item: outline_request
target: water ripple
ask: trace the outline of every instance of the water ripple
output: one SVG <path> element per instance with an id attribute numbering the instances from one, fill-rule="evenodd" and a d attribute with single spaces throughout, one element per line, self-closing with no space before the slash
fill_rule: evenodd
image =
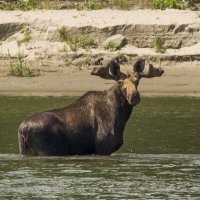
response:
<path id="1" fill-rule="evenodd" d="M 159 155 L 147 154 L 138 154 L 120 153 L 107 157 L 97 157 L 93 156 L 77 157 L 48 158 L 42 157 L 29 157 L 22 159 L 16 154 L 0 154 L 0 198 L 33 199 L 41 198 L 44 199 L 57 199 L 70 197 L 70 199 L 164 199 L 197 198 L 200 193 L 200 164 L 198 155 L 177 155 L 163 154 Z"/>

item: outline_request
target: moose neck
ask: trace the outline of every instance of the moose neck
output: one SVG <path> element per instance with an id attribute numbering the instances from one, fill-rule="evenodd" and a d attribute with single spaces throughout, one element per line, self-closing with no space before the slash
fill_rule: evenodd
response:
<path id="1" fill-rule="evenodd" d="M 109 98 L 107 99 L 109 99 L 113 102 L 114 106 L 116 106 L 117 109 L 119 113 L 126 116 L 124 117 L 128 120 L 133 109 L 133 106 L 129 104 L 129 103 L 123 94 L 117 82 L 116 84 L 107 91 L 107 95 Z"/>

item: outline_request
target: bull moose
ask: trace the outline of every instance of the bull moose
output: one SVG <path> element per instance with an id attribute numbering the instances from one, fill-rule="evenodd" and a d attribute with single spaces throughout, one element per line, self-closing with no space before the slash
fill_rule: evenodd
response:
<path id="1" fill-rule="evenodd" d="M 156 68 L 150 64 L 148 72 L 144 72 L 145 61 L 141 59 L 134 64 L 132 72 L 128 75 L 120 71 L 120 66 L 114 60 L 106 68 L 99 67 L 92 70 L 91 74 L 99 76 L 103 78 L 107 78 L 116 80 L 116 84 L 109 89 L 104 91 L 90 91 L 86 93 L 69 106 L 62 108 L 38 113 L 25 119 L 21 124 L 18 131 L 19 147 L 21 155 L 57 156 L 74 155 L 85 155 L 90 154 L 105 155 L 109 155 L 119 149 L 123 143 L 123 133 L 126 123 L 130 116 L 134 107 L 140 102 L 140 96 L 137 87 L 141 78 L 145 77 L 147 78 L 158 77 L 162 75 L 164 71 L 160 68 Z"/>

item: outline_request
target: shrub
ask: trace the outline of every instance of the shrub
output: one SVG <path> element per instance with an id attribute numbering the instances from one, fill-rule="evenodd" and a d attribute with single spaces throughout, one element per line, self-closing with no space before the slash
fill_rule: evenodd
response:
<path id="1" fill-rule="evenodd" d="M 18 0 L 14 2 L 7 2 L 3 3 L 3 6 L 5 10 L 13 10 L 17 9 L 24 10 L 32 10 L 38 8 L 39 4 L 40 1 L 38 0 L 30 0 L 26 1 L 20 0 Z"/>
<path id="2" fill-rule="evenodd" d="M 9 73 L 11 76 L 28 77 L 38 76 L 39 74 L 39 70 L 34 70 L 34 71 L 29 68 L 26 62 L 25 57 L 19 50 L 18 52 L 16 62 L 13 62 L 11 56 L 9 52 L 8 51 L 9 66 L 10 68 Z"/>
<path id="3" fill-rule="evenodd" d="M 154 47 L 156 51 L 157 52 L 161 53 L 165 53 L 166 49 L 164 46 L 164 42 L 162 41 L 160 37 L 156 37 L 154 40 Z"/>
<path id="4" fill-rule="evenodd" d="M 27 44 L 31 39 L 31 34 L 30 36 L 31 31 L 29 27 L 25 27 L 25 29 L 24 27 L 22 31 L 23 35 L 23 39 L 19 40 L 17 40 L 18 47 L 19 45 L 20 47 L 22 43 L 26 43 Z"/>
<path id="5" fill-rule="evenodd" d="M 121 47 L 111 42 L 110 41 L 106 47 L 105 45 L 105 49 L 111 51 L 116 51 L 121 49 Z"/>
<path id="6" fill-rule="evenodd" d="M 69 32 L 65 27 L 63 27 L 58 30 L 59 32 L 60 37 L 62 41 L 67 43 L 70 47 L 70 48 L 72 51 L 76 51 L 79 48 L 90 49 L 92 47 L 96 47 L 97 45 L 97 44 L 94 38 L 93 38 L 89 36 L 72 36 Z"/>
<path id="7" fill-rule="evenodd" d="M 167 8 L 180 9 L 186 9 L 191 7 L 194 6 L 194 0 L 182 0 L 182 2 L 180 2 L 176 0 L 153 0 L 153 4 L 154 8 L 158 9 L 162 9 L 162 10 Z"/>
<path id="8" fill-rule="evenodd" d="M 76 3 L 74 4 L 76 9 L 79 10 L 87 9 L 88 10 L 94 10 L 103 9 L 105 6 L 103 2 L 94 2 L 91 0 L 87 0 L 83 3 Z"/>
<path id="9" fill-rule="evenodd" d="M 118 9 L 125 10 L 129 10 L 133 4 L 132 0 L 111 0 L 111 4 Z"/>

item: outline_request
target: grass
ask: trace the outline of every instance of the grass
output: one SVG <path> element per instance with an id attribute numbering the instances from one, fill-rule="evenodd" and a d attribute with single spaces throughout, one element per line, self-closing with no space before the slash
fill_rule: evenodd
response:
<path id="1" fill-rule="evenodd" d="M 25 11 L 39 9 L 62 9 L 62 5 L 58 3 L 58 5 L 54 2 L 50 0 L 41 0 L 43 1 L 35 0 L 29 0 L 25 1 L 21 0 L 15 0 L 17 1 L 3 2 L 2 7 L 2 9 L 7 10 L 21 10 Z"/>
<path id="2" fill-rule="evenodd" d="M 23 38 L 19 40 L 17 40 L 17 44 L 19 48 L 15 62 L 13 60 L 9 52 L 8 51 L 9 66 L 10 70 L 9 71 L 9 75 L 13 76 L 24 77 L 29 77 L 38 76 L 39 74 L 39 70 L 31 70 L 28 65 L 27 65 L 25 56 L 24 56 L 22 52 L 21 54 L 20 47 L 23 43 L 28 44 L 31 39 L 31 31 L 29 27 L 24 27 L 21 32 L 23 34 Z"/>
<path id="3" fill-rule="evenodd" d="M 108 45 L 104 47 L 106 50 L 111 51 L 117 51 L 121 49 L 121 47 L 111 42 L 109 43 L 108 44 Z"/>
<path id="4" fill-rule="evenodd" d="M 17 9 L 26 11 L 27 10 L 33 10 L 39 7 L 39 6 L 40 1 L 38 0 L 31 0 L 25 1 L 21 0 L 17 0 L 14 2 L 4 2 L 3 5 L 3 9 L 8 10 L 15 10 Z"/>
<path id="5" fill-rule="evenodd" d="M 20 47 L 22 43 L 23 43 L 27 44 L 31 39 L 31 34 L 30 36 L 31 31 L 29 27 L 26 27 L 22 29 L 24 30 L 20 31 L 23 33 L 23 38 L 21 40 L 17 40 L 18 47 L 19 45 Z"/>
<path id="6" fill-rule="evenodd" d="M 75 9 L 80 10 L 85 10 L 83 9 L 92 10 L 97 10 L 102 9 L 106 6 L 104 2 L 96 2 L 89 0 L 87 0 L 83 3 L 76 3 L 74 4 L 75 8 Z"/>
<path id="7" fill-rule="evenodd" d="M 166 52 L 166 48 L 164 47 L 164 43 L 160 37 L 156 37 L 154 40 L 154 47 L 156 51 L 156 52 L 161 53 L 165 53 Z"/>
<path id="8" fill-rule="evenodd" d="M 183 4 L 184 3 L 186 8 L 190 8 L 195 6 L 195 3 L 194 2 L 196 1 L 192 0 L 183 0 Z"/>
<path id="9" fill-rule="evenodd" d="M 39 2 L 39 7 L 42 9 L 52 9 L 52 6 L 50 0 L 45 0 L 43 1 L 39 1 L 40 3 Z"/>
<path id="10" fill-rule="evenodd" d="M 78 48 L 82 48 L 87 50 L 93 47 L 96 47 L 97 45 L 96 41 L 95 40 L 95 39 L 90 36 L 72 36 L 72 34 L 70 34 L 70 32 L 64 27 L 62 27 L 58 30 L 60 38 L 63 42 L 65 42 L 69 45 L 71 50 L 74 51 L 78 50 Z"/>
<path id="11" fill-rule="evenodd" d="M 129 10 L 133 5 L 133 1 L 131 0 L 111 0 L 111 5 L 115 8 L 122 10 Z"/>
<path id="12" fill-rule="evenodd" d="M 189 8 L 194 6 L 194 0 L 184 0 L 180 2 L 181 1 L 175 0 L 153 0 L 153 4 L 154 8 L 163 10 L 167 8 L 180 9 L 182 10 L 185 9 Z"/>
<path id="13" fill-rule="evenodd" d="M 12 58 L 9 52 L 8 51 L 9 66 L 10 70 L 9 71 L 9 75 L 13 76 L 24 77 L 29 77 L 38 76 L 39 74 L 39 70 L 31 70 L 28 66 L 26 62 L 25 56 L 19 51 L 18 52 L 17 57 L 15 62 L 13 62 Z"/>
<path id="14" fill-rule="evenodd" d="M 129 10 L 133 5 L 133 1 L 131 0 L 112 0 L 108 1 L 104 0 L 99 2 L 90 0 L 85 0 L 85 2 L 81 3 L 75 3 L 75 8 L 78 10 L 85 10 L 83 9 L 90 10 L 96 10 L 106 8 L 116 8 L 122 10 Z M 141 0 L 144 1 L 146 0 Z"/>
<path id="15" fill-rule="evenodd" d="M 85 0 L 81 2 L 76 3 L 68 1 L 62 1 L 42 0 L 41 1 L 37 0 L 26 0 L 28 1 L 20 0 L 15 0 L 17 1 L 13 1 L 7 2 L 3 1 L 2 8 L 5 10 L 17 10 L 15 9 L 23 10 L 46 9 L 67 9 L 88 10 L 96 10 L 106 8 L 125 10 L 129 10 L 136 5 L 141 5 L 139 6 L 145 7 L 149 5 L 148 7 L 153 4 L 153 7 L 157 9 L 175 8 L 176 9 L 186 9 L 194 6 L 194 0 L 139 0 L 136 2 L 132 0 L 104 0 L 100 1 L 94 0 Z"/>

